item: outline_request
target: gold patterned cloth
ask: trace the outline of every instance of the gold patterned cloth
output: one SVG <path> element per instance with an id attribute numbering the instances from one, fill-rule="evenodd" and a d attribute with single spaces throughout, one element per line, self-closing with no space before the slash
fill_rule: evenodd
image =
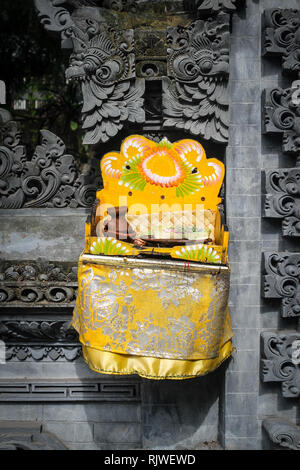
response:
<path id="1" fill-rule="evenodd" d="M 152 260 L 90 255 L 82 254 L 79 261 L 78 284 L 78 294 L 73 316 L 73 326 L 78 332 L 83 348 L 84 357 L 90 368 L 101 373 L 116 374 L 137 374 L 141 376 L 156 379 L 182 379 L 203 375 L 216 369 L 232 352 L 232 329 L 227 305 L 228 301 L 230 273 L 229 266 L 217 266 L 179 261 Z"/>

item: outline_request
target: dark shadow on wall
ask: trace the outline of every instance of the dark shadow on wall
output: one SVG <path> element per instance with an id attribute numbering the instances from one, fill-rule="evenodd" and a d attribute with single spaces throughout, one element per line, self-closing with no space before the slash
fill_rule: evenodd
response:
<path id="1" fill-rule="evenodd" d="M 143 393 L 142 397 L 144 438 L 144 447 L 150 449 L 161 449 L 168 448 L 181 450 L 186 449 L 207 449 L 216 447 L 218 442 L 219 406 L 220 395 L 222 391 L 222 384 L 224 373 L 223 368 L 221 367 L 215 371 L 207 375 L 198 378 L 182 380 L 165 380 L 161 381 L 143 379 Z"/>
<path id="2" fill-rule="evenodd" d="M 89 370 L 88 365 L 81 359 L 75 363 L 78 379 L 84 382 L 83 375 L 116 384 L 125 381 L 132 381 L 141 384 L 141 398 L 133 402 L 126 401 L 86 402 L 73 405 L 73 419 L 79 420 L 84 418 L 85 426 L 89 427 L 91 439 L 89 443 L 74 443 L 73 448 L 80 449 L 128 450 L 141 448 L 146 449 L 169 449 L 186 450 L 203 449 L 208 450 L 221 448 L 218 440 L 219 424 L 219 404 L 225 370 L 222 366 L 214 372 L 199 378 L 180 380 L 154 380 L 141 378 L 137 375 L 123 376 L 103 375 Z M 76 406 L 79 411 L 76 418 Z"/>

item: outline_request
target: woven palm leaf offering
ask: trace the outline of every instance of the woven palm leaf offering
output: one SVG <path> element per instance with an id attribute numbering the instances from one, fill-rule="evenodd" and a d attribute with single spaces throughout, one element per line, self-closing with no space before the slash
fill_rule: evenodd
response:
<path id="1" fill-rule="evenodd" d="M 165 137 L 161 142 L 157 143 L 138 135 L 134 135 L 124 140 L 119 153 L 113 152 L 104 155 L 101 164 L 104 188 L 97 192 L 98 205 L 91 224 L 87 225 L 86 252 L 91 254 L 122 255 L 134 256 L 145 254 L 157 255 L 190 260 L 206 263 L 226 264 L 227 260 L 228 233 L 222 226 L 218 205 L 221 201 L 218 195 L 224 178 L 224 165 L 218 160 L 213 158 L 207 159 L 204 149 L 197 141 L 186 139 L 171 144 Z"/>
<path id="2" fill-rule="evenodd" d="M 218 206 L 221 201 L 219 194 L 224 176 L 224 165 L 214 157 L 207 159 L 203 147 L 196 141 L 187 139 L 172 143 L 165 139 L 158 143 L 134 134 L 123 141 L 120 152 L 109 152 L 102 158 L 101 167 L 104 188 L 98 192 L 91 218 L 86 225 L 85 248 L 79 260 L 78 281 L 78 294 L 73 316 L 73 326 L 78 331 L 85 359 L 91 369 L 101 373 L 121 375 L 135 374 L 152 379 L 185 379 L 206 374 L 216 369 L 232 352 L 232 331 L 228 306 L 230 271 L 227 260 L 228 234 L 221 222 Z"/>

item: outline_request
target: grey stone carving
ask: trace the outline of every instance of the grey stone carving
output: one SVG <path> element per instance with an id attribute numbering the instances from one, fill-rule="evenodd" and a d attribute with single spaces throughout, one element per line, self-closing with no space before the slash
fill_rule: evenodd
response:
<path id="1" fill-rule="evenodd" d="M 300 333 L 292 332 L 264 332 L 261 334 L 262 344 L 262 351 L 261 370 L 263 382 L 277 382 L 281 383 L 282 395 L 287 398 L 296 398 L 300 396 L 300 361 L 298 355 L 296 355 L 297 347 L 299 351 L 300 341 Z"/>
<path id="2" fill-rule="evenodd" d="M 11 361 L 41 361 L 47 359 L 53 361 L 65 361 L 72 362 L 82 356 L 82 350 L 80 345 L 56 345 L 29 344 L 29 341 L 27 340 L 26 344 L 16 344 L 6 343 L 6 349 L 5 354 L 6 362 Z"/>
<path id="3" fill-rule="evenodd" d="M 263 18 L 263 27 L 264 31 L 263 44 L 263 51 L 265 56 L 277 56 L 282 57 L 282 65 L 283 73 L 297 75 L 300 70 L 300 10 L 284 9 L 277 8 L 265 10 Z"/>
<path id="4" fill-rule="evenodd" d="M 47 358 L 53 361 L 64 360 L 73 361 L 81 356 L 81 347 L 78 340 L 78 334 L 72 327 L 70 321 L 54 320 L 38 320 L 34 321 L 2 320 L 0 323 L 0 338 L 5 344 L 5 355 L 6 361 L 23 361 L 27 360 L 40 361 Z"/>
<path id="5" fill-rule="evenodd" d="M 0 421 L 0 450 L 55 450 L 69 450 L 54 434 L 44 431 L 41 423 L 26 421 Z"/>
<path id="6" fill-rule="evenodd" d="M 35 5 L 37 9 L 40 20 L 42 24 L 46 30 L 52 33 L 60 33 L 62 40 L 62 44 L 71 36 L 72 28 L 74 24 L 71 18 L 69 11 L 61 5 L 64 1 L 48 0 L 35 0 Z"/>
<path id="7" fill-rule="evenodd" d="M 263 123 L 263 129 L 265 134 L 281 134 L 283 137 L 283 152 L 293 156 L 296 158 L 296 165 L 298 166 L 300 162 L 300 130 L 299 126 L 300 106 L 300 81 L 295 81 L 290 88 L 286 89 L 278 88 L 266 89 L 263 94 L 263 110 L 264 114 Z"/>
<path id="8" fill-rule="evenodd" d="M 198 9 L 199 14 L 207 13 L 230 12 L 234 12 L 242 2 L 239 0 L 195 0 L 197 10 Z"/>
<path id="9" fill-rule="evenodd" d="M 31 343 L 44 341 L 48 342 L 69 343 L 73 343 L 78 344 L 78 336 L 76 331 L 70 326 L 70 321 L 58 320 L 40 320 L 34 321 L 2 320 L 0 323 L 0 337 L 5 343 L 14 341 L 17 344 L 28 339 Z"/>
<path id="10" fill-rule="evenodd" d="M 76 166 L 74 157 L 66 153 L 66 147 L 61 139 L 48 130 L 41 130 L 41 144 L 37 146 L 32 157 L 26 156 L 25 146 L 20 144 L 21 136 L 16 122 L 10 120 L 0 125 L 0 209 L 14 209 L 30 207 L 90 207 L 95 199 L 95 193 L 100 184 L 100 171 L 98 162 L 92 161 L 89 171 L 81 175 Z"/>
<path id="11" fill-rule="evenodd" d="M 201 20 L 196 21 L 186 28 L 181 27 L 169 28 L 167 33 L 168 55 L 168 78 L 163 78 L 163 127 L 180 129 L 201 137 L 221 143 L 226 143 L 228 139 L 229 110 L 228 97 L 229 50 L 229 15 L 218 15 L 215 19 Z"/>
<path id="12" fill-rule="evenodd" d="M 300 317 L 300 253 L 290 253 L 286 252 L 278 253 L 271 253 L 265 252 L 263 255 L 264 270 L 262 296 L 265 298 L 281 299 L 281 313 L 283 317 Z"/>
<path id="13" fill-rule="evenodd" d="M 147 118 L 149 101 L 144 104 L 145 79 L 158 79 L 163 81 L 163 127 L 180 129 L 219 143 L 226 143 L 228 139 L 228 116 L 229 32 L 229 14 L 236 10 L 241 1 L 235 0 L 152 1 L 146 0 L 105 0 L 100 6 L 98 2 L 73 0 L 57 2 L 50 0 L 35 0 L 40 18 L 46 29 L 61 34 L 63 47 L 73 48 L 66 74 L 66 78 L 78 80 L 81 84 L 83 100 L 82 116 L 85 135 L 84 143 L 91 144 L 106 142 L 120 132 L 124 126 L 148 124 Z M 166 15 L 181 15 L 183 12 L 202 17 L 187 27 L 173 27 L 166 30 L 161 18 Z M 149 15 L 149 24 L 157 22 L 158 27 L 144 28 L 134 16 Z"/>
<path id="14" fill-rule="evenodd" d="M 73 49 L 69 65 L 66 71 L 66 78 L 80 81 L 83 99 L 82 116 L 83 123 L 82 127 L 85 132 L 84 144 L 96 144 L 100 142 L 106 142 L 117 134 L 123 127 L 125 123 L 143 123 L 145 119 L 145 113 L 143 107 L 144 79 L 135 79 L 134 46 L 133 29 L 122 30 L 117 24 L 113 16 L 109 16 L 106 9 L 100 8 L 78 8 L 64 21 L 68 26 L 62 30 L 60 21 L 58 30 L 64 37 L 68 36 L 68 46 L 71 42 Z M 50 0 L 36 0 L 35 4 L 45 28 L 49 30 L 57 30 L 57 23 L 56 16 L 58 7 Z M 67 14 L 64 8 L 63 15 Z"/>
<path id="15" fill-rule="evenodd" d="M 138 28 L 134 31 L 135 49 L 135 54 L 136 76 L 151 80 L 158 79 L 167 75 L 167 58 L 166 35 L 166 29 L 151 29 L 151 32 L 147 29 Z M 145 107 L 147 113 L 147 108 L 146 101 L 149 96 L 149 85 L 147 91 L 145 98 Z M 161 89 L 158 95 L 161 101 Z"/>
<path id="16" fill-rule="evenodd" d="M 31 381 L 17 381 L 11 382 L 0 379 L 0 402 L 33 402 L 37 401 L 41 402 L 62 401 L 76 401 L 80 402 L 85 401 L 91 402 L 104 401 L 131 401 L 135 402 L 141 400 L 141 383 L 139 379 L 130 379 L 119 377 L 115 380 L 102 378 L 102 379 L 97 378 L 92 380 L 69 380 Z"/>
<path id="17" fill-rule="evenodd" d="M 39 260 L 41 261 L 30 261 L 26 262 L 8 261 L 0 263 L 0 309 L 16 307 L 61 307 L 65 306 L 70 307 L 74 306 L 77 289 L 77 266 L 65 262 L 59 263 L 54 263 L 50 261 Z"/>
<path id="18" fill-rule="evenodd" d="M 100 33 L 90 39 L 83 41 L 77 37 L 73 38 L 74 50 L 70 60 L 70 65 L 66 71 L 66 78 L 71 79 L 76 79 L 81 81 L 83 100 L 82 116 L 83 120 L 83 129 L 85 133 L 84 144 L 95 144 L 99 142 L 105 142 L 116 135 L 123 127 L 125 123 L 144 123 L 145 115 L 143 108 L 144 79 L 129 80 L 135 76 L 133 46 L 133 30 L 126 31 L 110 31 Z"/>
<path id="19" fill-rule="evenodd" d="M 282 232 L 283 236 L 296 237 L 300 237 L 300 168 L 286 168 L 288 169 L 264 170 L 264 187 L 263 189 L 265 193 L 264 200 L 263 216 L 268 218 L 282 219 Z"/>
<path id="20" fill-rule="evenodd" d="M 96 5 L 102 3 L 103 7 L 120 12 L 128 12 L 133 14 L 144 11 L 149 5 L 155 11 L 159 12 L 161 11 L 170 12 L 177 11 L 181 12 L 185 10 L 191 11 L 198 10 L 200 15 L 206 13 L 213 14 L 221 12 L 233 12 L 244 2 L 241 0 L 105 0 L 102 2 L 97 2 L 97 0 L 66 0 L 59 3 L 68 3 L 71 5 L 78 7 L 82 5 Z"/>
<path id="21" fill-rule="evenodd" d="M 293 424 L 285 420 L 278 418 L 269 418 L 264 420 L 262 424 L 270 439 L 275 445 L 285 448 L 293 450 L 300 450 L 300 427 Z"/>

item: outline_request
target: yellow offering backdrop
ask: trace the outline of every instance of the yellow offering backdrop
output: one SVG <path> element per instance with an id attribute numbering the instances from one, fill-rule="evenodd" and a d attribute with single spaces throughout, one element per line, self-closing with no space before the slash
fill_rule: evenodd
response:
<path id="1" fill-rule="evenodd" d="M 73 320 L 73 327 L 79 332 L 85 359 L 92 369 L 101 373 L 120 374 L 138 374 L 144 377 L 160 379 L 165 378 L 182 379 L 205 374 L 212 371 L 222 363 L 232 352 L 231 338 L 232 330 L 227 306 L 229 290 L 229 268 L 225 266 L 207 266 L 194 263 L 187 265 L 180 261 L 174 261 L 131 259 L 88 255 L 82 254 L 79 263 L 79 290 Z"/>
<path id="2" fill-rule="evenodd" d="M 137 135 L 125 138 L 119 152 L 110 152 L 102 157 L 101 166 L 104 188 L 97 192 L 97 207 L 86 226 L 84 252 L 79 259 L 78 295 L 73 317 L 73 326 L 79 333 L 85 359 L 90 368 L 101 373 L 116 374 L 134 374 L 153 379 L 183 379 L 206 374 L 216 369 L 232 352 L 232 332 L 228 307 L 230 272 L 227 260 L 228 233 L 222 223 L 218 205 L 221 201 L 219 193 L 224 177 L 224 164 L 215 158 L 207 158 L 203 147 L 197 141 L 186 139 L 173 143 L 165 139 L 158 143 Z"/>

